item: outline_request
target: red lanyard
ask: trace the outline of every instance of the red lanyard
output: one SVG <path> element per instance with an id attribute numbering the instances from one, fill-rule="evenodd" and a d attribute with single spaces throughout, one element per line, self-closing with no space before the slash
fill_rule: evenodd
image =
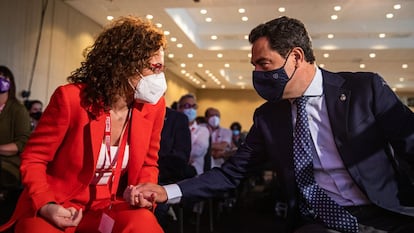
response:
<path id="1" fill-rule="evenodd" d="M 111 201 L 114 201 L 116 198 L 116 192 L 118 187 L 124 156 L 125 149 L 127 141 L 129 134 L 129 123 L 132 112 L 129 108 L 127 120 L 123 128 L 123 131 L 118 149 L 118 151 L 116 155 L 112 161 L 110 145 L 111 125 L 111 120 L 109 112 L 106 117 L 105 128 L 105 142 L 108 155 L 111 162 L 110 164 L 110 168 L 112 171 L 109 181 L 109 187 L 111 195 Z"/>

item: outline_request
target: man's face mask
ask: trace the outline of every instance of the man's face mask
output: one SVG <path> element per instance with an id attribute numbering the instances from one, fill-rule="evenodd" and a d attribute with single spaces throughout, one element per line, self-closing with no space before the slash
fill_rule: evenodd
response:
<path id="1" fill-rule="evenodd" d="M 296 67 L 291 77 L 289 78 L 284 68 L 286 64 L 288 58 L 290 54 L 290 51 L 283 65 L 279 68 L 274 70 L 268 71 L 253 71 L 253 84 L 256 91 L 262 98 L 270 102 L 277 102 L 282 98 L 284 90 L 288 82 L 293 76 L 296 70 Z"/>
<path id="2" fill-rule="evenodd" d="M 0 93 L 5 93 L 9 91 L 10 89 L 10 81 L 3 76 L 0 75 Z"/>
<path id="3" fill-rule="evenodd" d="M 43 113 L 39 111 L 39 112 L 30 113 L 30 115 L 33 119 L 38 120 L 39 120 L 42 114 Z"/>

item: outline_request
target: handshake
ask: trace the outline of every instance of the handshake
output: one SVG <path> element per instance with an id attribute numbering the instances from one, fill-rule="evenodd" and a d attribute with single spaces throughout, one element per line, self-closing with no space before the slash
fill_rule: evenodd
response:
<path id="1" fill-rule="evenodd" d="M 130 205 L 135 207 L 152 209 L 155 203 L 161 203 L 166 202 L 168 198 L 166 190 L 161 186 L 157 184 L 151 183 L 143 183 L 135 186 L 131 185 L 126 188 L 124 192 L 123 197 Z"/>

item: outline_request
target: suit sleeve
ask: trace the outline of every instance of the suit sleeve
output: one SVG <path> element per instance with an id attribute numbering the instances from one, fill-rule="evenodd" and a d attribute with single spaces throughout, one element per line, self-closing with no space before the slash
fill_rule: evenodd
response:
<path id="1" fill-rule="evenodd" d="M 21 156 L 22 160 L 21 165 L 22 180 L 23 184 L 27 189 L 35 209 L 37 210 L 47 202 L 55 200 L 55 196 L 49 186 L 46 172 L 49 163 L 54 160 L 55 155 L 64 138 L 69 126 L 70 113 L 67 98 L 63 92 L 62 88 L 58 88 L 52 96 L 50 102 L 45 110 L 39 123 L 29 140 L 24 151 Z"/>

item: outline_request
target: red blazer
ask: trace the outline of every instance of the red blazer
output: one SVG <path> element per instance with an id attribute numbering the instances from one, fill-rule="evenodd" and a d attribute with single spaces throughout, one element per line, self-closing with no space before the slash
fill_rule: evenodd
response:
<path id="1" fill-rule="evenodd" d="M 21 195 L 11 220 L 5 225 L 0 227 L 0 231 L 8 227 L 22 216 L 35 216 L 40 207 L 52 201 L 63 205 L 78 195 L 88 187 L 94 175 L 99 152 L 103 141 L 106 114 L 102 114 L 94 119 L 86 109 L 81 106 L 81 93 L 82 85 L 76 84 L 70 84 L 58 87 L 52 96 L 49 104 L 45 110 L 39 123 L 29 140 L 21 156 L 22 160 L 21 165 L 22 181 L 25 188 Z M 133 106 L 129 142 L 130 155 L 127 168 L 128 174 L 128 185 L 146 182 L 158 183 L 158 154 L 161 130 L 163 126 L 165 111 L 165 101 L 162 97 L 156 105 L 137 103 Z"/>

